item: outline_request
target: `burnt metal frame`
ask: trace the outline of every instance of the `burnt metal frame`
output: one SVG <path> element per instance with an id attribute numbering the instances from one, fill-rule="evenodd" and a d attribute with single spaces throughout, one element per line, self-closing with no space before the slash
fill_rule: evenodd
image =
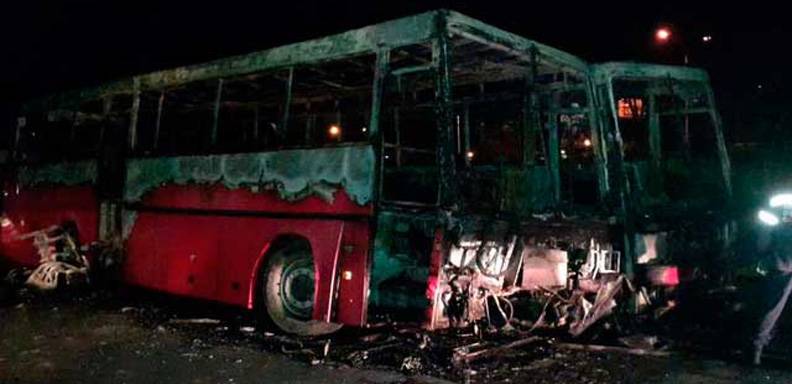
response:
<path id="1" fill-rule="evenodd" d="M 390 54 L 393 49 L 418 44 L 432 44 L 432 62 L 428 65 L 436 70 L 438 133 L 438 161 L 441 171 L 441 205 L 451 206 L 455 199 L 454 182 L 455 162 L 451 139 L 453 135 L 449 37 L 453 35 L 525 58 L 531 63 L 525 86 L 530 90 L 536 90 L 539 63 L 551 65 L 561 72 L 574 72 L 582 78 L 588 101 L 583 111 L 589 113 L 600 199 L 611 190 L 608 172 L 608 145 L 599 109 L 610 103 L 611 114 L 616 112 L 610 83 L 614 77 L 642 78 L 664 76 L 682 80 L 709 82 L 706 73 L 698 69 L 640 64 L 610 63 L 591 66 L 573 55 L 488 25 L 454 11 L 438 10 L 341 33 L 326 37 L 204 63 L 141 75 L 96 87 L 61 93 L 23 105 L 22 111 L 73 106 L 86 99 L 112 100 L 113 95 L 131 95 L 128 141 L 129 148 L 135 148 L 141 92 L 159 91 L 193 82 L 216 79 L 217 83 L 212 130 L 214 139 L 218 128 L 217 116 L 225 78 L 287 69 L 286 99 L 283 121 L 288 121 L 294 66 L 325 62 L 365 54 L 376 54 L 369 129 L 369 139 L 378 152 L 376 173 L 381 173 L 381 134 L 379 125 L 384 78 L 388 75 Z M 716 138 L 726 186 L 730 191 L 730 167 L 718 113 L 714 108 L 714 97 L 708 88 L 712 118 L 716 125 Z M 558 180 L 559 165 L 557 159 L 548 163 L 555 186 L 555 201 L 559 203 Z M 536 114 L 537 105 L 533 91 L 524 103 L 524 109 Z M 618 155 L 624 150 L 616 121 L 614 133 Z M 595 90 L 595 85 L 608 84 L 610 95 L 600 95 Z M 18 143 L 23 123 L 16 126 L 14 142 Z M 525 156 L 525 165 L 530 165 L 532 157 Z M 162 97 L 156 115 L 161 116 Z M 534 137 L 528 133 L 526 143 Z M 551 154 L 556 151 L 551 142 Z M 524 151 L 534 150 L 532 145 Z"/>
<path id="2" fill-rule="evenodd" d="M 629 276 L 633 275 L 634 239 L 629 235 L 635 232 L 635 220 L 628 195 L 630 186 L 626 179 L 623 142 L 619 127 L 617 107 L 613 88 L 614 80 L 645 80 L 649 81 L 666 80 L 693 82 L 701 84 L 706 91 L 707 103 L 705 110 L 710 116 L 715 136 L 724 189 L 727 199 L 732 196 L 731 167 L 723 132 L 720 115 L 717 109 L 708 74 L 703 70 L 696 68 L 649 64 L 611 62 L 592 65 L 591 76 L 593 83 L 607 87 L 607 100 L 601 106 L 607 108 L 610 122 L 609 127 L 616 143 L 615 156 L 617 174 L 615 175 L 618 186 L 617 190 L 619 203 L 617 210 L 622 219 L 624 227 L 624 259 L 625 273 Z M 651 160 L 657 166 L 661 160 L 661 135 L 657 110 L 654 102 L 655 96 L 649 94 L 649 139 Z M 608 156 L 602 156 L 606 161 Z"/>
<path id="3" fill-rule="evenodd" d="M 709 114 L 713 125 L 724 188 L 727 196 L 731 196 L 732 191 L 731 174 L 731 166 L 723 132 L 721 117 L 717 109 L 708 74 L 704 70 L 696 68 L 671 66 L 651 64 L 645 64 L 610 62 L 592 66 L 592 79 L 597 84 L 605 84 L 609 91 L 609 109 L 611 113 L 614 134 L 619 142 L 620 151 L 623 158 L 623 147 L 619 130 L 616 101 L 613 94 L 613 81 L 617 79 L 622 80 L 669 80 L 692 82 L 701 84 L 706 91 L 707 107 L 701 111 Z M 649 127 L 651 156 L 653 161 L 660 161 L 660 139 L 659 124 L 651 123 Z M 649 102 L 649 109 L 655 109 L 654 103 Z"/>
<path id="4" fill-rule="evenodd" d="M 23 106 L 22 112 L 52 108 L 74 107 L 82 100 L 102 98 L 109 100 L 118 95 L 130 95 L 132 100 L 129 111 L 128 146 L 131 151 L 136 147 L 141 92 L 160 91 L 189 83 L 216 79 L 217 83 L 213 112 L 212 143 L 216 142 L 219 110 L 223 89 L 223 79 L 257 73 L 286 69 L 289 73 L 283 123 L 288 121 L 291 90 L 295 65 L 314 64 L 374 52 L 377 56 L 372 96 L 369 133 L 370 140 L 379 153 L 379 119 L 383 80 L 387 73 L 390 51 L 395 48 L 418 44 L 432 44 L 432 67 L 436 68 L 436 109 L 438 120 L 438 164 L 441 171 L 440 205 L 449 206 L 455 201 L 454 175 L 455 169 L 454 151 L 449 144 L 453 136 L 452 117 L 449 36 L 455 35 L 504 51 L 529 58 L 533 64 L 532 73 L 535 78 L 537 62 L 548 63 L 563 69 L 587 75 L 588 64 L 573 55 L 499 29 L 452 11 L 438 10 L 345 32 L 327 37 L 199 64 L 145 74 L 95 87 L 65 92 L 30 102 Z M 558 164 L 551 164 L 551 173 L 558 173 Z M 161 116 L 162 97 L 157 111 L 158 123 Z M 20 137 L 17 129 L 15 141 Z M 377 170 L 382 171 L 379 163 Z"/>
<path id="5" fill-rule="evenodd" d="M 349 31 L 326 37 L 199 64 L 145 74 L 95 87 L 61 93 L 22 105 L 20 117 L 30 111 L 78 106 L 82 100 L 104 99 L 110 106 L 114 96 L 131 96 L 127 137 L 129 149 L 136 148 L 137 130 L 142 92 L 158 92 L 160 96 L 157 113 L 157 131 L 162 114 L 163 90 L 199 81 L 217 80 L 213 111 L 212 142 L 217 138 L 219 108 L 225 79 L 265 72 L 288 71 L 283 119 L 283 127 L 287 126 L 295 66 L 315 64 L 367 54 L 376 54 L 369 127 L 369 141 L 376 151 L 375 161 L 373 201 L 380 201 L 383 165 L 382 158 L 383 151 L 380 119 L 385 79 L 389 73 L 435 69 L 436 107 L 438 138 L 437 158 L 441 174 L 440 207 L 452 208 L 456 201 L 456 188 L 451 83 L 451 36 L 456 36 L 525 58 L 529 65 L 526 78 L 526 96 L 523 101 L 524 125 L 526 142 L 523 167 L 533 166 L 534 130 L 542 131 L 540 113 L 546 112 L 553 116 L 559 111 L 541 111 L 537 94 L 544 92 L 552 98 L 564 90 L 548 87 L 542 92 L 537 80 L 540 75 L 540 64 L 552 66 L 556 72 L 577 74 L 581 79 L 588 106 L 577 111 L 589 116 L 600 200 L 612 193 L 617 193 L 618 200 L 615 212 L 624 225 L 625 241 L 625 257 L 631 257 L 631 222 L 625 188 L 629 188 L 624 175 L 623 143 L 619 130 L 612 85 L 614 78 L 654 79 L 663 77 L 706 84 L 709 110 L 714 126 L 726 193 L 731 194 L 731 171 L 721 124 L 706 72 L 691 68 L 628 63 L 610 63 L 591 65 L 570 54 L 488 25 L 453 11 L 438 10 Z M 389 72 L 390 57 L 394 49 L 420 44 L 432 46 L 432 62 L 421 67 L 415 67 Z M 555 203 L 560 203 L 557 124 L 552 124 L 549 169 L 552 176 Z M 19 118 L 14 129 L 14 151 L 17 151 L 25 120 Z M 659 147 L 658 132 L 652 131 L 652 153 L 656 160 Z M 469 149 L 469 138 L 465 128 L 464 149 Z M 632 262 L 625 262 L 626 273 L 631 273 Z M 608 175 L 612 168 L 617 174 Z"/>

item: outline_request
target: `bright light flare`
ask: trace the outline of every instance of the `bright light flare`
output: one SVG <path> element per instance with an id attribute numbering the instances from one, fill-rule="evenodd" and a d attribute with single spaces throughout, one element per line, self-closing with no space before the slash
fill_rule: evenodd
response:
<path id="1" fill-rule="evenodd" d="M 471 150 L 470 150 L 466 152 L 466 156 L 468 160 L 473 160 L 474 156 L 475 158 L 475 153 Z"/>
<path id="2" fill-rule="evenodd" d="M 340 136 L 341 132 L 341 128 L 337 125 L 331 125 L 328 129 L 328 133 L 331 137 L 336 138 Z"/>
<path id="3" fill-rule="evenodd" d="M 774 226 L 779 224 L 780 223 L 780 219 L 774 214 L 768 211 L 764 210 L 760 210 L 757 215 L 759 220 L 764 224 L 770 226 Z"/>
<path id="4" fill-rule="evenodd" d="M 792 207 L 792 193 L 782 193 L 773 196 L 769 201 L 769 205 L 771 208 L 784 207 Z"/>
<path id="5" fill-rule="evenodd" d="M 669 28 L 663 27 L 662 28 L 658 28 L 655 33 L 655 37 L 657 41 L 661 42 L 665 42 L 669 40 L 671 36 L 671 32 Z"/>
<path id="6" fill-rule="evenodd" d="M 712 40 L 712 36 L 710 35 L 706 35 L 702 37 L 702 42 L 707 43 L 711 42 Z"/>
<path id="7" fill-rule="evenodd" d="M 592 145 L 592 143 L 590 139 L 586 138 L 583 142 L 583 145 L 586 147 L 591 147 Z"/>

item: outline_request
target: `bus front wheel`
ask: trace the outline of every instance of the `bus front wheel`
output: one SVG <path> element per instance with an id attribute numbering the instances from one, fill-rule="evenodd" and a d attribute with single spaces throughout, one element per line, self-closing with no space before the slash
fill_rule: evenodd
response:
<path id="1" fill-rule="evenodd" d="M 317 321 L 312 319 L 314 304 L 315 280 L 314 265 L 310 247 L 306 244 L 297 242 L 274 252 L 268 257 L 262 285 L 264 304 L 268 316 L 276 326 L 285 332 L 306 336 L 315 336 L 333 333 L 341 328 L 341 324 Z"/>

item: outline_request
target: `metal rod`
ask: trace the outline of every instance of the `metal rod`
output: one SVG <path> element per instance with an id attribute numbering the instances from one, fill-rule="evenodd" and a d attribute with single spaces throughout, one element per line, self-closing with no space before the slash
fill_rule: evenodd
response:
<path id="1" fill-rule="evenodd" d="M 471 150 L 470 127 L 470 108 L 469 104 L 465 104 L 464 109 L 464 120 L 463 124 L 464 134 L 464 148 L 465 156 L 467 159 L 467 153 Z"/>
<path id="2" fill-rule="evenodd" d="M 165 98 L 165 92 L 166 91 L 162 90 L 159 97 L 158 102 L 157 113 L 156 118 L 154 135 L 153 140 L 153 149 L 157 149 L 159 144 L 161 124 L 161 120 L 163 111 L 163 107 Z"/>
<path id="3" fill-rule="evenodd" d="M 538 97 L 536 93 L 536 79 L 538 75 L 538 56 L 536 47 L 532 46 L 529 50 L 530 68 L 525 84 L 523 106 L 523 132 L 524 136 L 523 163 L 524 166 L 531 166 L 535 164 L 536 158 L 536 131 L 543 132 L 541 125 Z M 542 140 L 541 144 L 544 152 L 544 141 Z"/>
<path id="4" fill-rule="evenodd" d="M 220 78 L 218 80 L 215 100 L 214 105 L 213 118 L 213 122 L 211 134 L 211 145 L 213 146 L 217 144 L 218 129 L 219 125 L 220 104 L 222 96 L 223 84 L 224 79 Z"/>
<path id="5" fill-rule="evenodd" d="M 438 152 L 437 157 L 440 174 L 439 203 L 443 206 L 451 207 L 456 204 L 457 187 L 455 159 L 451 146 L 453 131 L 453 117 L 451 71 L 451 56 L 447 30 L 447 20 L 443 17 L 438 17 L 438 37 L 433 41 L 432 50 L 433 63 L 437 64 L 436 81 L 436 111 L 438 135 Z"/>
<path id="6" fill-rule="evenodd" d="M 128 141 L 129 150 L 133 152 L 136 148 L 137 140 L 137 127 L 140 104 L 140 84 L 138 78 L 134 78 L 133 90 L 133 99 L 131 108 L 130 113 L 130 123 L 128 131 Z"/>
<path id="7" fill-rule="evenodd" d="M 615 152 L 617 164 L 614 168 L 617 173 L 617 181 L 619 188 L 619 212 L 623 219 L 624 231 L 624 251 L 622 255 L 623 259 L 624 273 L 631 279 L 634 274 L 633 256 L 634 246 L 634 224 L 631 215 L 630 197 L 631 191 L 629 182 L 627 178 L 624 159 L 624 148 L 622 136 L 620 132 L 616 102 L 613 87 L 613 79 L 609 78 L 607 85 L 609 107 L 613 121 L 613 134 L 617 148 Z"/>
<path id="8" fill-rule="evenodd" d="M 659 168 L 661 159 L 661 136 L 659 116 L 657 104 L 657 99 L 655 95 L 647 95 L 648 104 L 649 122 L 649 145 L 650 155 L 654 166 Z"/>
<path id="9" fill-rule="evenodd" d="M 391 72 L 391 75 L 395 76 L 399 76 L 416 73 L 424 72 L 433 70 L 434 68 L 432 64 L 427 64 L 425 65 L 413 66 L 396 69 Z"/>
<path id="10" fill-rule="evenodd" d="M 292 92 L 294 77 L 294 67 L 290 67 L 289 70 L 287 83 L 286 88 L 286 99 L 285 103 L 281 129 L 280 134 L 285 137 L 288 127 L 291 100 L 292 98 Z"/>
<path id="11" fill-rule="evenodd" d="M 390 50 L 384 50 L 379 52 L 378 51 L 375 67 L 374 80 L 372 86 L 372 98 L 371 113 L 369 125 L 369 137 L 372 139 L 376 138 L 380 133 L 380 118 L 382 107 L 382 103 L 386 78 L 388 74 L 390 59 Z"/>
<path id="12" fill-rule="evenodd" d="M 375 194 L 375 201 L 378 201 L 382 193 L 383 186 L 384 162 L 385 151 L 383 147 L 384 141 L 384 134 L 382 134 L 380 125 L 384 91 L 390 65 L 390 50 L 384 49 L 377 52 L 372 90 L 372 95 L 371 110 L 369 118 L 368 136 L 370 141 L 375 149 L 375 157 L 376 161 L 375 170 L 375 180 L 377 180 L 377 187 L 374 192 Z"/>
<path id="13" fill-rule="evenodd" d="M 111 112 L 112 106 L 112 96 L 108 96 L 103 99 L 103 109 L 102 124 L 100 124 L 99 141 L 100 146 L 104 141 L 106 127 L 108 120 L 108 118 Z"/>
<path id="14" fill-rule="evenodd" d="M 712 89 L 708 84 L 707 89 L 707 93 L 708 105 L 710 109 L 710 114 L 713 126 L 717 144 L 718 152 L 724 184 L 728 197 L 732 197 L 731 166 L 722 126 L 722 121 L 721 116 L 716 107 L 714 94 Z"/>
<path id="15" fill-rule="evenodd" d="M 558 122 L 559 118 L 559 114 L 553 111 L 551 111 L 549 116 L 548 129 L 548 164 L 551 176 L 553 187 L 553 199 L 556 204 L 560 203 L 560 164 L 559 131 L 559 126 Z M 559 96 L 557 92 L 553 97 L 551 110 L 556 109 L 559 101 L 558 98 Z"/>
<path id="16" fill-rule="evenodd" d="M 600 117 L 598 106 L 601 105 L 590 80 L 586 80 L 586 93 L 591 131 L 592 149 L 593 147 L 598 180 L 599 197 L 600 201 L 604 200 L 610 188 L 608 168 L 607 147 L 604 131 L 603 122 Z"/>

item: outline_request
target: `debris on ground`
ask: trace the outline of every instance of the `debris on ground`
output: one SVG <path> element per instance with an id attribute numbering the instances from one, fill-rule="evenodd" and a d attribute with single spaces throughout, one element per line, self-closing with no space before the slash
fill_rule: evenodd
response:
<path id="1" fill-rule="evenodd" d="M 170 300 L 159 295 L 138 296 L 138 292 L 122 298 L 111 292 L 93 289 L 74 295 L 33 295 L 29 288 L 16 295 L 22 302 L 9 304 L 9 309 L 19 306 L 21 314 L 43 307 L 60 317 L 75 304 L 99 311 L 106 310 L 113 315 L 139 324 L 157 337 L 185 337 L 187 346 L 176 355 L 198 361 L 217 358 L 217 354 L 207 352 L 217 344 L 233 348 L 244 346 L 278 354 L 303 363 L 341 369 L 347 367 L 395 372 L 413 377 L 429 376 L 470 383 L 487 383 L 504 381 L 609 383 L 623 381 L 637 361 L 679 359 L 675 351 L 694 349 L 685 340 L 673 339 L 659 326 L 648 327 L 638 324 L 635 315 L 623 316 L 624 308 L 615 306 L 615 301 L 637 292 L 622 275 L 614 274 L 596 288 L 584 291 L 572 289 L 544 289 L 525 295 L 504 296 L 499 299 L 507 312 L 520 310 L 530 315 L 501 324 L 486 318 L 459 328 L 429 331 L 413 323 L 401 323 L 387 317 L 373 317 L 371 325 L 364 328 L 345 328 L 332 336 L 309 338 L 267 332 L 248 312 L 233 311 L 225 307 L 213 309 L 184 299 Z M 146 356 L 151 353 L 142 347 L 134 350 L 136 356 Z M 235 365 L 249 364 L 246 358 L 228 360 Z M 642 318 L 657 321 L 650 310 Z M 26 348 L 21 351 L 31 351 L 37 348 Z M 675 313 L 664 322 L 679 315 Z"/>
<path id="2" fill-rule="evenodd" d="M 645 348 L 629 348 L 617 346 L 600 345 L 590 344 L 560 343 L 556 343 L 555 346 L 559 348 L 568 349 L 597 352 L 611 352 L 645 356 L 665 357 L 670 355 L 670 351 L 643 349 Z"/>
<path id="3" fill-rule="evenodd" d="M 167 323 L 174 324 L 198 324 L 213 325 L 217 325 L 221 323 L 221 321 L 217 319 L 203 318 L 190 318 L 188 319 L 170 319 Z"/>
<path id="4" fill-rule="evenodd" d="M 521 347 L 542 340 L 541 337 L 532 336 L 530 337 L 518 340 L 502 345 L 489 348 L 484 348 L 471 352 L 468 349 L 474 346 L 465 346 L 460 349 L 455 350 L 454 359 L 454 364 L 459 365 L 462 363 L 470 363 L 476 360 L 494 356 L 504 353 L 511 349 Z M 476 343 L 473 345 L 480 344 L 482 343 Z"/>
<path id="5" fill-rule="evenodd" d="M 586 340 L 573 337 L 565 330 L 552 330 L 516 324 L 511 332 L 488 328 L 485 323 L 475 327 L 430 332 L 411 325 L 394 322 L 366 328 L 348 328 L 332 336 L 320 338 L 308 338 L 264 332 L 246 315 L 220 308 L 214 309 L 186 302 L 135 296 L 121 300 L 110 294 L 102 294 L 91 291 L 85 296 L 70 295 L 57 298 L 50 296 L 28 296 L 22 304 L 26 313 L 59 307 L 59 316 L 69 316 L 77 305 L 87 313 L 104 313 L 116 323 L 138 324 L 139 328 L 149 330 L 139 339 L 147 341 L 132 350 L 137 358 L 147 358 L 162 338 L 181 338 L 185 340 L 184 348 L 175 352 L 174 356 L 196 362 L 222 360 L 216 348 L 230 349 L 247 348 L 285 356 L 292 360 L 333 369 L 351 368 L 401 373 L 410 377 L 435 377 L 457 382 L 482 383 L 509 382 L 555 383 L 559 382 L 592 383 L 633 382 L 631 376 L 644 365 L 666 366 L 670 360 L 679 358 L 670 348 L 673 344 L 660 334 L 634 332 L 629 334 L 605 335 L 599 326 L 588 328 Z M 245 368 L 256 356 L 236 356 L 226 362 Z M 96 330 L 96 334 L 116 335 L 101 326 Z M 29 355 L 39 346 L 21 348 Z"/>

